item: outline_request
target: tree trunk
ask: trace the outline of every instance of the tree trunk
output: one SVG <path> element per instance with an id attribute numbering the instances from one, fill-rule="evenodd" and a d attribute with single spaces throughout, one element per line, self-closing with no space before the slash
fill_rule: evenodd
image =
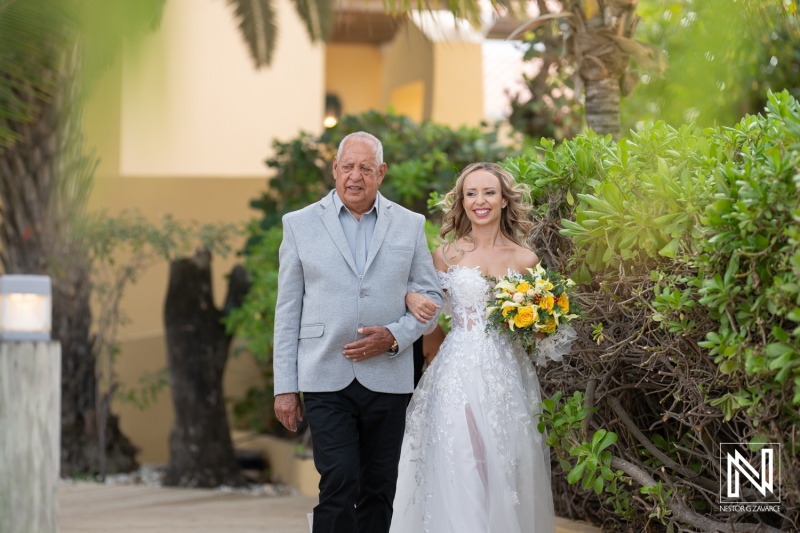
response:
<path id="1" fill-rule="evenodd" d="M 220 319 L 232 308 L 240 305 L 249 288 L 246 271 L 238 265 L 231 274 L 224 312 L 214 307 L 211 277 L 211 253 L 207 250 L 197 252 L 194 257 L 173 261 L 170 266 L 169 284 L 164 311 L 171 390 L 175 417 L 169 440 L 169 462 L 165 479 L 165 485 L 191 487 L 240 486 L 245 483 L 235 459 L 226 412 L 222 381 L 231 341 Z"/>
<path id="2" fill-rule="evenodd" d="M 82 266 L 80 252 L 76 251 L 71 261 L 53 279 L 53 339 L 61 341 L 63 357 L 61 419 L 61 460 L 62 476 L 73 476 L 85 474 L 128 472 L 138 467 L 135 457 L 137 449 L 120 430 L 118 418 L 109 412 L 105 416 L 103 445 L 105 449 L 105 457 L 101 459 L 97 417 L 97 383 L 95 371 L 94 338 L 90 332 L 91 320 L 90 297 L 91 286 L 88 278 L 89 266 Z M 100 467 L 104 460 L 105 468 Z"/>
<path id="3" fill-rule="evenodd" d="M 609 78 L 598 80 L 584 80 L 586 93 L 585 102 L 585 111 L 587 126 L 599 135 L 611 134 L 614 139 L 618 139 L 620 134 L 620 88 L 618 79 Z"/>
<path id="4" fill-rule="evenodd" d="M 81 99 L 73 98 L 78 66 L 68 60 L 61 71 L 51 73 L 60 79 L 52 98 L 46 101 L 24 96 L 40 110 L 32 122 L 6 124 L 21 137 L 12 148 L 0 151 L 0 260 L 6 273 L 39 274 L 50 275 L 53 283 L 53 314 L 52 337 L 62 345 L 62 411 L 61 460 L 62 475 L 71 476 L 98 472 L 99 453 L 95 403 L 96 387 L 90 303 L 91 289 L 89 259 L 81 244 L 73 241 L 68 233 L 67 217 L 79 217 L 83 209 L 81 202 L 63 203 L 58 190 L 86 190 L 86 183 L 71 182 L 72 179 L 89 179 L 95 162 L 82 153 L 75 132 L 80 127 Z M 105 426 L 109 471 L 129 471 L 136 468 L 135 448 L 120 431 L 116 417 L 108 415 Z"/>

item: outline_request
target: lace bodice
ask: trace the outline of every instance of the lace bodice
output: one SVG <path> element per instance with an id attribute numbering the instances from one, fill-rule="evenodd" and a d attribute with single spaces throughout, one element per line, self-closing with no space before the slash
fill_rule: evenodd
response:
<path id="1" fill-rule="evenodd" d="M 452 315 L 452 326 L 454 330 L 485 330 L 486 317 L 486 306 L 490 284 L 482 275 L 478 267 L 471 268 L 457 265 L 449 267 L 448 272 L 436 271 L 442 287 L 445 291 L 446 306 Z"/>

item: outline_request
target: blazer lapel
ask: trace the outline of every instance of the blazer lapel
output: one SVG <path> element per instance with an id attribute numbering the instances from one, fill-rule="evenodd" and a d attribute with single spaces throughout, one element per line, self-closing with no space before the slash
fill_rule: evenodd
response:
<path id="1" fill-rule="evenodd" d="M 386 236 L 391 219 L 391 208 L 393 204 L 384 198 L 382 195 L 378 194 L 377 198 L 378 204 L 378 217 L 369 248 L 368 258 L 365 264 L 364 275 L 366 273 L 377 254 Z"/>
<path id="2" fill-rule="evenodd" d="M 321 205 L 324 209 L 322 216 L 322 220 L 333 241 L 336 245 L 347 263 L 355 275 L 358 276 L 358 272 L 355 265 L 350 248 L 348 244 L 332 199 L 332 192 L 321 201 Z"/>

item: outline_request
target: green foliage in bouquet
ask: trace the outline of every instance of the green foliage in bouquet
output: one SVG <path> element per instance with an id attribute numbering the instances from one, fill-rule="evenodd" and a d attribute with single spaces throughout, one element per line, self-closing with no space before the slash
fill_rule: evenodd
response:
<path id="1" fill-rule="evenodd" d="M 495 284 L 490 294 L 489 305 L 487 309 L 487 331 L 495 330 L 520 342 L 523 348 L 529 353 L 533 353 L 537 341 L 536 334 L 552 335 L 560 325 L 566 325 L 578 316 L 570 306 L 569 291 L 575 284 L 571 279 L 562 277 L 560 273 L 544 269 L 540 264 L 534 269 L 528 269 L 528 273 L 507 275 L 499 280 L 489 278 Z"/>

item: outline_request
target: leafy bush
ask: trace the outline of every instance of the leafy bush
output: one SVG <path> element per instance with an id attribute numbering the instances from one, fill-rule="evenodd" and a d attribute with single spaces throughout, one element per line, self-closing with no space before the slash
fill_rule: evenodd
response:
<path id="1" fill-rule="evenodd" d="M 617 144 L 590 132 L 556 147 L 543 140 L 537 160 L 508 160 L 507 168 L 534 187 L 541 217 L 530 239 L 548 266 L 571 272 L 583 284 L 578 300 L 588 316 L 579 329 L 580 342 L 567 364 L 548 370 L 541 380 L 544 391 L 552 396 L 543 416 L 563 472 L 554 469 L 554 486 L 560 513 L 639 531 L 663 528 L 730 529 L 729 522 L 740 522 L 738 531 L 756 530 L 745 522 L 759 521 L 766 532 L 800 527 L 800 445 L 793 436 L 800 425 L 800 225 L 800 106 L 787 92 L 769 95 L 765 116 L 747 116 L 734 128 L 671 127 L 663 123 L 648 123 Z M 719 509 L 720 474 L 719 443 L 745 442 L 755 451 L 769 442 L 782 443 L 781 473 L 782 513 L 729 514 Z M 606 499 L 577 490 L 577 481 Z M 561 406 L 561 392 L 572 397 Z"/>
<path id="2" fill-rule="evenodd" d="M 669 66 L 662 77 L 641 76 L 641 82 L 631 96 L 622 101 L 623 129 L 648 118 L 658 118 L 674 125 L 694 120 L 704 126 L 731 123 L 746 112 L 758 112 L 765 104 L 764 96 L 769 88 L 774 91 L 789 90 L 795 98 L 800 97 L 800 19 L 796 1 L 772 0 L 748 0 L 733 2 L 725 0 L 640 1 L 636 12 L 641 18 L 636 35 L 662 50 L 669 56 Z"/>

